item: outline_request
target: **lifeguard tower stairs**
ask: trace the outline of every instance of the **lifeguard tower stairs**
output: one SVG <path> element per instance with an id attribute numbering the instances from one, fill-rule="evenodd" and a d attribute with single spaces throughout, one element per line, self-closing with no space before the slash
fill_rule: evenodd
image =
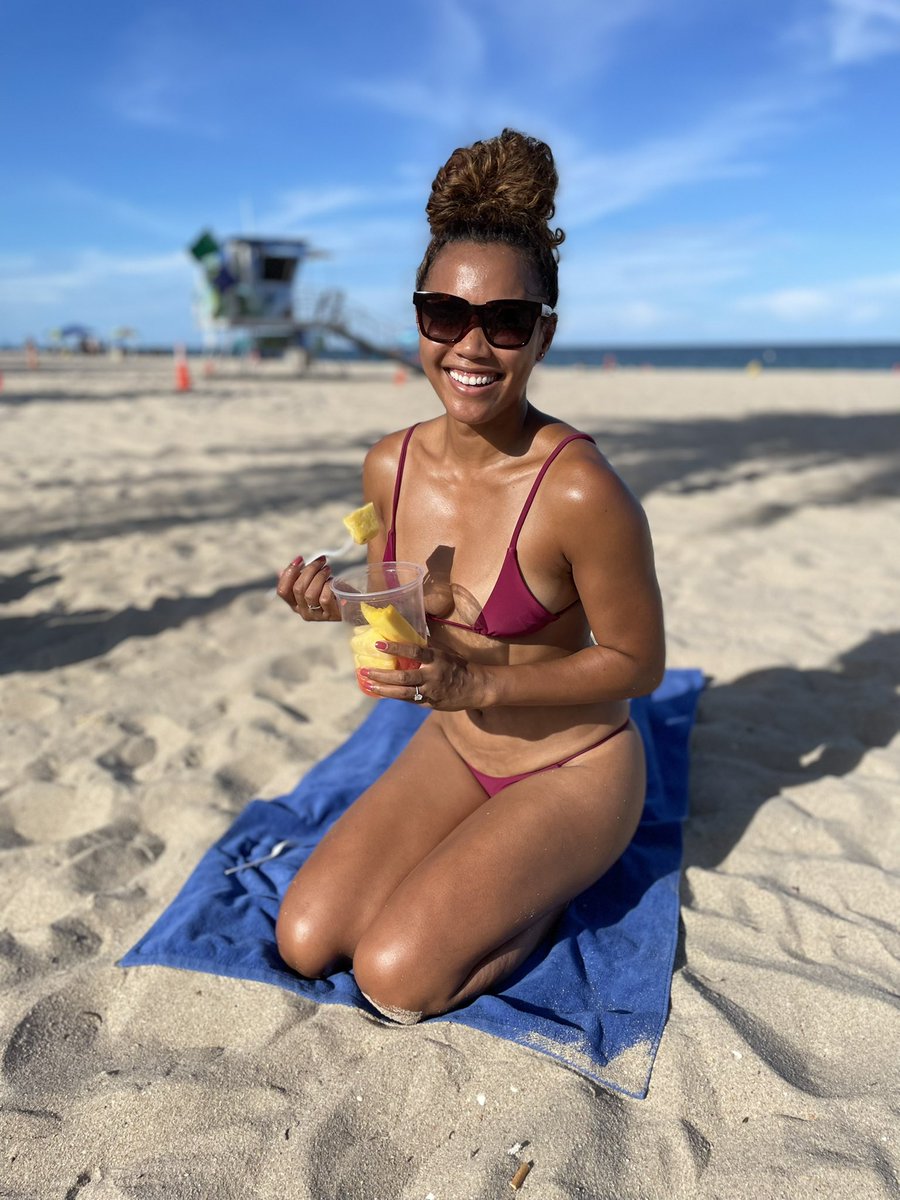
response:
<path id="1" fill-rule="evenodd" d="M 412 347 L 361 310 L 348 308 L 342 291 L 334 289 L 304 298 L 295 312 L 295 287 L 300 268 L 305 261 L 328 256 L 303 239 L 233 236 L 220 243 L 211 232 L 205 229 L 188 249 L 202 269 L 202 288 L 197 308 L 199 322 L 206 335 L 239 331 L 250 337 L 257 346 L 300 350 L 303 363 L 311 362 L 327 337 L 341 339 L 365 355 L 396 361 L 411 369 L 421 370 Z"/>

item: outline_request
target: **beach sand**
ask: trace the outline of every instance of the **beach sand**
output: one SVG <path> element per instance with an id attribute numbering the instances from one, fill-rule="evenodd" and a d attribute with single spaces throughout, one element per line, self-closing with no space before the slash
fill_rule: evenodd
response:
<path id="1" fill-rule="evenodd" d="M 534 1165 L 519 1194 L 536 1199 L 653 1200 L 892 1197 L 897 1185 L 897 838 L 900 543 L 898 375 L 540 369 L 531 392 L 534 403 L 590 432 L 648 508 L 666 606 L 670 666 L 700 666 L 710 675 L 692 742 L 692 814 L 686 830 L 682 925 L 668 1021 L 645 1102 L 618 1097 L 539 1055 L 456 1025 L 387 1028 L 352 1010 L 307 1002 L 274 987 L 155 967 L 123 970 L 113 965 L 169 903 L 202 853 L 251 797 L 276 797 L 344 739 L 366 714 L 340 627 L 305 626 L 270 595 L 277 571 L 294 556 L 341 543 L 341 516 L 361 502 L 359 469 L 366 448 L 382 433 L 438 412 L 425 381 L 395 382 L 393 367 L 325 365 L 298 379 L 281 364 L 222 364 L 189 394 L 175 394 L 170 360 L 43 359 L 38 371 L 5 354 L 0 402 L 0 1005 L 0 1195 L 12 1198 L 310 1198 L 314 1200 L 483 1200 L 504 1196 L 520 1159 Z"/>

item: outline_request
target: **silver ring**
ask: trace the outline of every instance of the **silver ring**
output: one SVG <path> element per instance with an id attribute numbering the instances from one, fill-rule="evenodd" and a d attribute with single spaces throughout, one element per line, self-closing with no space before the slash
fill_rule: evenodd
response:
<path id="1" fill-rule="evenodd" d="M 415 688 L 415 693 L 413 698 L 415 702 L 420 702 L 425 699 L 419 690 L 418 684 Z"/>
<path id="2" fill-rule="evenodd" d="M 323 611 L 322 606 L 308 604 L 308 611 L 314 611 L 318 612 Z"/>

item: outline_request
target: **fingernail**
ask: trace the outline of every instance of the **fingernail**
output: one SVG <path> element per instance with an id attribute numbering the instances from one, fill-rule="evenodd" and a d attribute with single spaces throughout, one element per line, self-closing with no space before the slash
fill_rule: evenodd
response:
<path id="1" fill-rule="evenodd" d="M 386 650 L 388 645 L 385 641 L 377 641 L 375 644 L 375 648 L 380 651 Z"/>
<path id="2" fill-rule="evenodd" d="M 290 564 L 291 567 L 294 567 L 303 563 L 304 560 L 302 555 L 295 557 Z"/>
<path id="3" fill-rule="evenodd" d="M 369 668 L 361 668 L 358 670 L 358 674 L 363 677 L 368 679 L 370 677 Z"/>

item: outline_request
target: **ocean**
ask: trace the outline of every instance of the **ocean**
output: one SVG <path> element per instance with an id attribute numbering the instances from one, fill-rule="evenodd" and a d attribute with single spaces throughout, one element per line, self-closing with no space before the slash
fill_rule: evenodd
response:
<path id="1" fill-rule="evenodd" d="M 900 371 L 900 342 L 880 344 L 745 344 L 739 345 L 618 347 L 614 345 L 582 348 L 552 347 L 545 360 L 547 366 L 563 366 L 674 368 L 745 369 L 752 364 L 773 369 Z"/>
<path id="2" fill-rule="evenodd" d="M 551 367 L 664 368 L 719 369 L 730 370 L 765 369 L 900 371 L 900 342 L 888 343 L 741 344 L 735 345 L 652 345 L 644 347 L 607 345 L 584 347 L 552 347 L 543 364 Z M 322 357 L 341 360 L 358 360 L 364 356 L 344 345 L 332 344 L 324 350 Z"/>
<path id="3" fill-rule="evenodd" d="M 605 345 L 582 347 L 553 346 L 544 361 L 546 366 L 571 367 L 676 368 L 738 370 L 766 368 L 774 369 L 900 371 L 900 342 L 887 343 L 827 343 L 795 344 L 751 343 L 732 345 L 651 345 L 646 347 Z M 363 361 L 370 357 L 343 343 L 334 341 L 318 350 L 319 357 L 340 361 Z M 173 349 L 168 346 L 136 347 L 138 354 L 170 355 Z M 202 346 L 189 346 L 188 353 L 199 356 L 205 354 Z M 246 353 L 247 347 L 234 346 L 230 354 Z M 410 350 L 400 351 L 408 356 Z"/>

